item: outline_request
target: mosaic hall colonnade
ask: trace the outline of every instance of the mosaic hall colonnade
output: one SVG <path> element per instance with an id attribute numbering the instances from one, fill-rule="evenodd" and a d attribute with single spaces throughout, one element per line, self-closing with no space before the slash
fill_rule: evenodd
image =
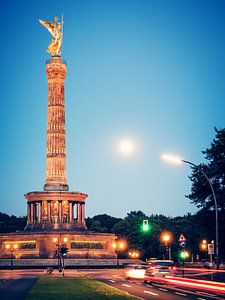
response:
<path id="1" fill-rule="evenodd" d="M 86 228 L 85 221 L 85 200 L 88 195 L 84 193 L 72 192 L 30 192 L 25 195 L 27 202 L 27 223 L 26 230 L 53 229 L 63 229 L 72 230 Z"/>

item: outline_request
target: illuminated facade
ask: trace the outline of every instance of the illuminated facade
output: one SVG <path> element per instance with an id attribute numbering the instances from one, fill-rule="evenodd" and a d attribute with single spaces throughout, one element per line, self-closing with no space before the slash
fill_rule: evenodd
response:
<path id="1" fill-rule="evenodd" d="M 46 71 L 48 82 L 48 111 L 47 134 L 46 175 L 46 179 L 43 191 L 35 191 L 24 194 L 27 201 L 27 224 L 24 230 L 25 231 L 0 235 L 0 257 L 8 257 L 13 254 L 15 258 L 53 258 L 57 243 L 65 246 L 69 248 L 68 257 L 84 258 L 88 257 L 93 258 L 112 258 L 116 256 L 115 251 L 112 246 L 115 239 L 115 234 L 104 234 L 89 232 L 86 227 L 85 220 L 85 201 L 87 197 L 87 193 L 75 192 L 69 191 L 69 187 L 66 176 L 66 146 L 65 113 L 64 84 L 66 73 L 66 62 L 59 56 L 52 56 L 46 63 Z"/>
<path id="2" fill-rule="evenodd" d="M 47 134 L 46 169 L 46 181 L 43 192 L 31 192 L 26 194 L 25 197 L 27 200 L 27 225 L 25 230 L 29 231 L 40 230 L 60 230 L 64 229 L 67 230 L 86 229 L 85 222 L 85 201 L 88 194 L 76 192 L 70 192 L 66 177 L 66 142 L 65 119 L 65 108 L 64 83 L 66 76 L 66 63 L 60 56 L 53 56 L 46 63 L 46 71 L 48 82 L 48 111 Z"/>

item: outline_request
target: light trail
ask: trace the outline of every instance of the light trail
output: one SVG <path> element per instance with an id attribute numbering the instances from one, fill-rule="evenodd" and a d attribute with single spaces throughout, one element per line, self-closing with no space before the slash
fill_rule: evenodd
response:
<path id="1" fill-rule="evenodd" d="M 166 282 L 170 284 L 178 285 L 188 287 L 194 289 L 199 289 L 199 288 L 203 290 L 225 294 L 225 283 L 208 281 L 202 280 L 198 280 L 183 278 L 181 278 L 166 276 L 165 281 Z"/>
<path id="2" fill-rule="evenodd" d="M 202 268 L 177 268 L 177 270 L 183 271 L 181 270 L 188 271 L 198 272 L 207 273 L 225 273 L 225 270 L 210 269 Z"/>

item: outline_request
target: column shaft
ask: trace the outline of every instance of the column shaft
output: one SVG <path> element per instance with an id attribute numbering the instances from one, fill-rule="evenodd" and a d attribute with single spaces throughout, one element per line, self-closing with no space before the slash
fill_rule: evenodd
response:
<path id="1" fill-rule="evenodd" d="M 46 175 L 46 183 L 43 189 L 47 191 L 56 190 L 60 191 L 63 190 L 69 191 L 69 186 L 67 185 L 66 172 L 66 143 L 65 120 L 65 112 L 64 89 L 64 83 L 66 75 L 66 64 L 61 57 L 52 56 L 46 65 L 46 72 L 48 80 L 48 114 L 47 137 L 47 152 Z"/>
<path id="2" fill-rule="evenodd" d="M 58 201 L 58 212 L 59 216 L 58 214 L 59 220 L 58 222 L 61 223 L 62 221 L 62 201 Z"/>
<path id="3" fill-rule="evenodd" d="M 31 220 L 30 215 L 30 204 L 31 203 L 27 202 L 27 224 L 30 224 Z"/>
<path id="4" fill-rule="evenodd" d="M 47 216 L 48 222 L 51 222 L 51 201 L 47 201 Z"/>
<path id="5" fill-rule="evenodd" d="M 34 205 L 32 202 L 30 205 L 30 221 L 33 225 L 34 221 Z"/>
<path id="6" fill-rule="evenodd" d="M 74 207 L 75 203 L 72 203 L 72 221 L 74 224 Z"/>
<path id="7" fill-rule="evenodd" d="M 81 221 L 82 225 L 85 225 L 85 204 L 82 204 L 81 207 Z"/>
<path id="8" fill-rule="evenodd" d="M 81 216 L 80 207 L 80 203 L 77 203 L 77 224 L 80 224 L 81 222 Z"/>
<path id="9" fill-rule="evenodd" d="M 69 202 L 69 223 L 72 223 L 73 222 L 72 215 L 72 202 Z"/>
<path id="10" fill-rule="evenodd" d="M 41 210 L 42 207 L 41 202 L 38 202 L 38 223 L 40 224 L 41 223 L 42 211 L 41 212 L 42 208 Z"/>

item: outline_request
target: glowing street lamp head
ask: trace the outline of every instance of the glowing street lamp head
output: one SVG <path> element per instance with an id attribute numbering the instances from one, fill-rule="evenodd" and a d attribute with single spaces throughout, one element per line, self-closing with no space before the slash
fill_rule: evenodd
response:
<path id="1" fill-rule="evenodd" d="M 165 231 L 161 233 L 160 238 L 161 242 L 166 243 L 166 244 L 172 242 L 173 237 L 171 232 L 170 232 Z"/>
<path id="2" fill-rule="evenodd" d="M 126 241 L 124 240 L 116 240 L 116 241 L 112 243 L 112 248 L 116 250 L 116 251 L 120 251 L 125 249 L 127 245 Z"/>
<path id="3" fill-rule="evenodd" d="M 163 238 L 164 241 L 167 242 L 170 240 L 170 236 L 166 234 L 165 234 Z"/>
<path id="4" fill-rule="evenodd" d="M 119 244 L 119 248 L 122 249 L 125 247 L 124 241 L 123 243 L 122 240 Z"/>
<path id="5" fill-rule="evenodd" d="M 207 250 L 207 245 L 206 244 L 202 244 L 201 246 L 202 250 Z"/>
<path id="6" fill-rule="evenodd" d="M 165 154 L 161 156 L 163 160 L 165 160 L 174 164 L 175 164 L 179 165 L 183 163 L 182 158 L 176 155 L 169 154 Z"/>
<path id="7" fill-rule="evenodd" d="M 200 247 L 202 251 L 207 251 L 208 247 L 208 243 L 207 240 L 203 239 L 200 243 Z"/>
<path id="8" fill-rule="evenodd" d="M 116 249 L 117 247 L 117 245 L 114 241 L 112 244 L 112 248 Z"/>

